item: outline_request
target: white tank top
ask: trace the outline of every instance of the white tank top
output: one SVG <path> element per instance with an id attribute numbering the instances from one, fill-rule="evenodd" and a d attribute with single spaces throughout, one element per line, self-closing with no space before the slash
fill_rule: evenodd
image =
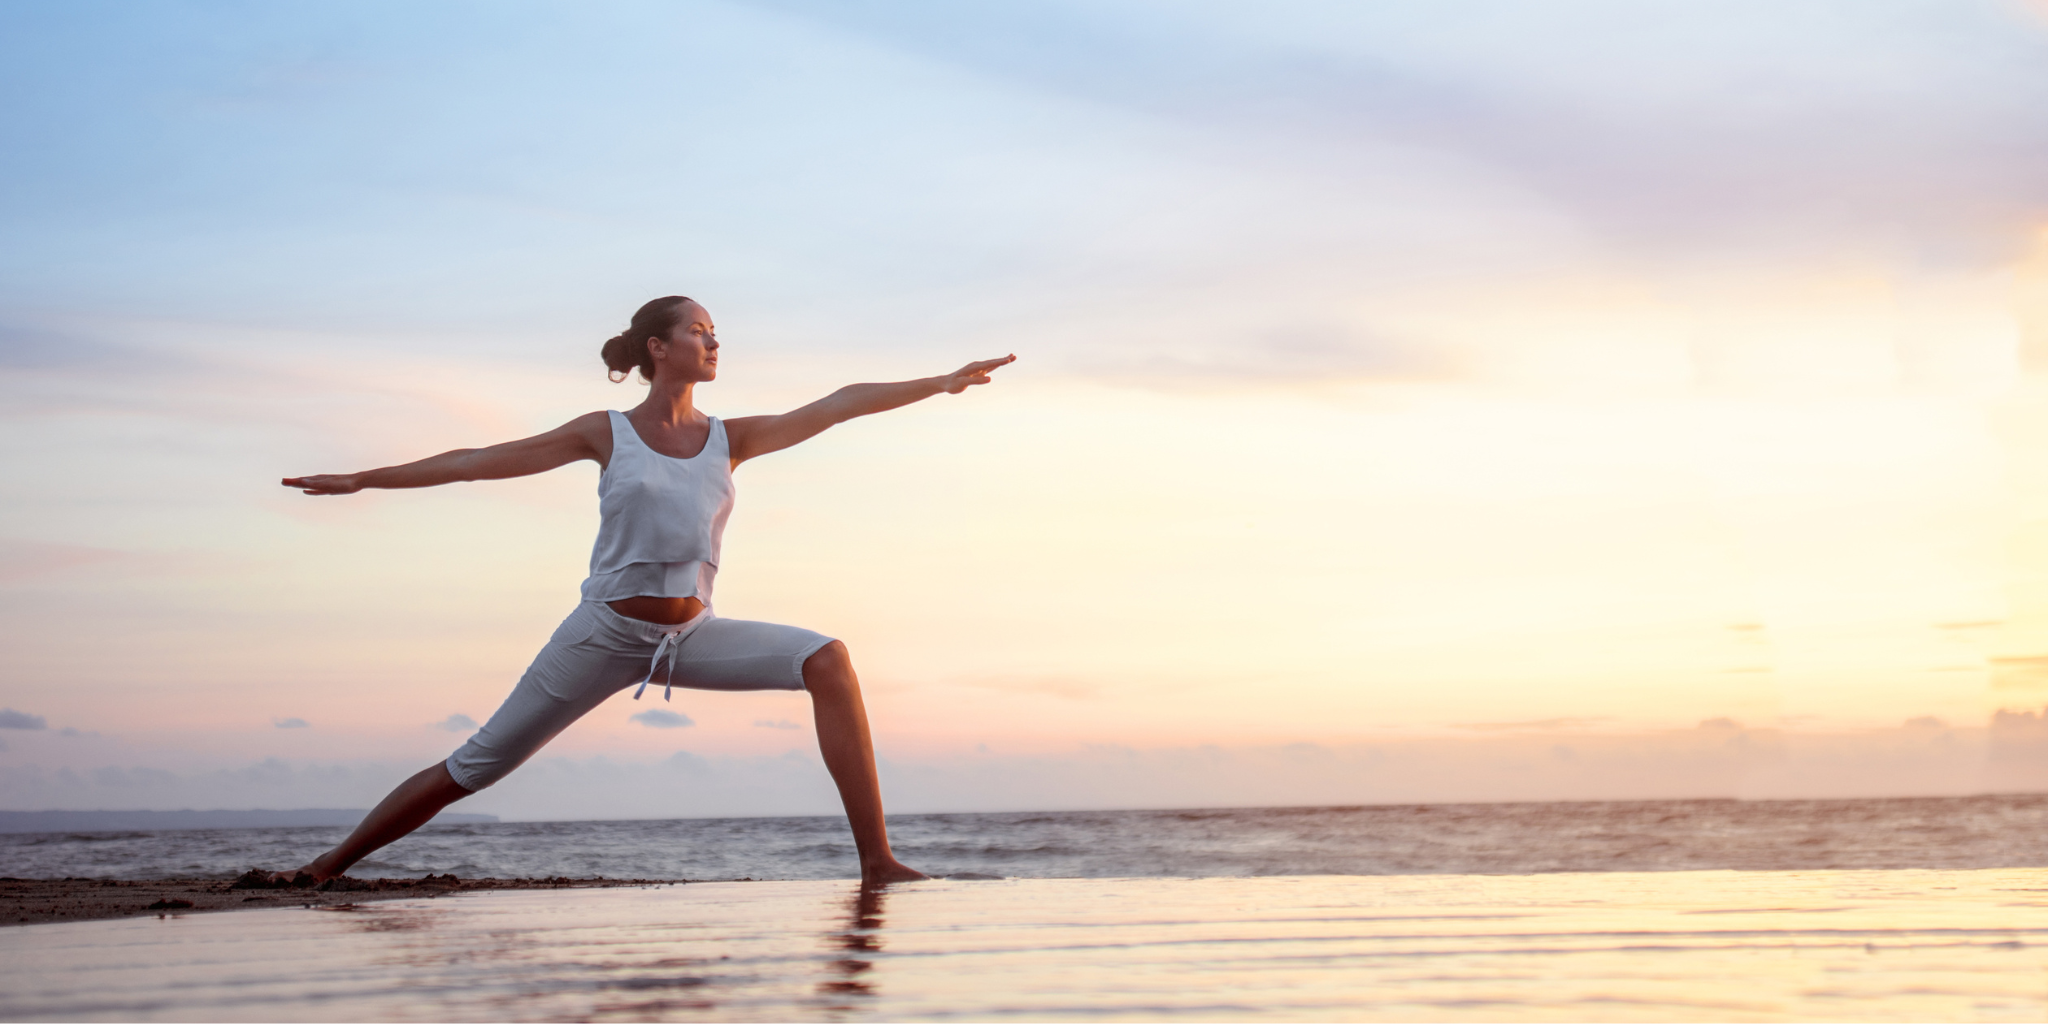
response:
<path id="1" fill-rule="evenodd" d="M 601 522 L 583 592 L 584 600 L 607 601 L 630 597 L 696 598 L 710 605 L 723 531 L 735 501 L 728 441 L 722 421 L 709 419 L 709 434 L 701 453 L 689 459 L 672 458 L 650 449 L 623 413 L 609 412 L 614 448 L 598 483 Z"/>

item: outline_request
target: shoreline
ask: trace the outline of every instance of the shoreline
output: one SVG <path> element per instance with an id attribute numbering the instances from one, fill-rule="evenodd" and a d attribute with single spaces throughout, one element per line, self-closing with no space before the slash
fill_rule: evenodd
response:
<path id="1" fill-rule="evenodd" d="M 333 889 L 235 889 L 231 878 L 124 880 L 77 878 L 53 879 L 0 878 L 0 927 L 18 927 L 61 922 L 194 914 L 278 907 L 331 907 L 395 899 L 426 898 L 485 891 L 501 891 L 674 886 L 703 880 L 674 879 L 548 878 L 539 879 L 459 878 L 453 875 L 432 875 L 419 879 L 350 879 L 350 885 Z"/>

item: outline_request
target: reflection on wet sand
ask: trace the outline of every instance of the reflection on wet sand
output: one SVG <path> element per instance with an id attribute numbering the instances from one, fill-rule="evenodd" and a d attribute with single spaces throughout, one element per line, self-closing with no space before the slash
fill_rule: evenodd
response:
<path id="1" fill-rule="evenodd" d="M 828 966 L 832 976 L 818 985 L 820 995 L 842 999 L 846 997 L 872 997 L 876 994 L 872 982 L 862 977 L 876 967 L 871 955 L 882 952 L 881 930 L 883 923 L 882 913 L 888 887 L 859 886 L 847 903 L 851 918 L 845 929 L 830 935 L 830 946 L 847 954 L 829 961 Z M 826 1009 L 835 1012 L 851 1012 L 857 1007 L 851 1002 L 827 1004 Z"/>
<path id="2" fill-rule="evenodd" d="M 356 930 L 367 932 L 418 931 L 433 927 L 437 915 L 429 910 L 374 904 L 351 904 L 311 908 L 319 912 L 347 914 Z"/>
<path id="3" fill-rule="evenodd" d="M 1472 1020 L 2039 1019 L 2048 1015 L 2048 886 L 2036 870 L 1975 871 L 1697 872 L 1532 875 L 930 881 L 865 892 L 849 882 L 716 883 L 632 889 L 494 893 L 321 911 L 285 910 L 49 925 L 0 932 L 0 1020 L 905 1020 L 1010 1018 Z"/>

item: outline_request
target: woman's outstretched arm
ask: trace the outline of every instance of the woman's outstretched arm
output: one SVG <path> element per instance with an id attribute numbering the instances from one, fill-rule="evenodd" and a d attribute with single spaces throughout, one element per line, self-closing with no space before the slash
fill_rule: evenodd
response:
<path id="1" fill-rule="evenodd" d="M 840 422 L 893 409 L 942 393 L 959 394 L 971 386 L 990 383 L 990 372 L 1015 360 L 1014 354 L 1000 358 L 974 362 L 946 375 L 901 382 L 856 384 L 843 387 L 826 397 L 784 414 L 737 418 L 726 422 L 734 466 L 745 460 L 793 446 Z"/>
<path id="2" fill-rule="evenodd" d="M 607 412 L 593 412 L 540 435 L 478 449 L 458 449 L 406 464 L 350 474 L 324 474 L 282 479 L 283 486 L 299 488 L 308 495 L 336 495 L 352 493 L 365 488 L 387 489 L 425 487 L 453 482 L 508 478 L 541 473 L 584 458 L 604 462 L 610 455 L 610 425 Z"/>

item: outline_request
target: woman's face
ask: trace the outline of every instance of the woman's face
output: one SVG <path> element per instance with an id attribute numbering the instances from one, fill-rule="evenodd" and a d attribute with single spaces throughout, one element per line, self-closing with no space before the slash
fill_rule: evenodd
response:
<path id="1" fill-rule="evenodd" d="M 657 380 L 665 376 L 684 382 L 708 382 L 716 378 L 719 346 L 710 314 L 701 306 L 692 302 L 684 305 L 678 322 L 671 330 L 667 339 L 650 339 L 649 351 L 654 360 Z"/>

